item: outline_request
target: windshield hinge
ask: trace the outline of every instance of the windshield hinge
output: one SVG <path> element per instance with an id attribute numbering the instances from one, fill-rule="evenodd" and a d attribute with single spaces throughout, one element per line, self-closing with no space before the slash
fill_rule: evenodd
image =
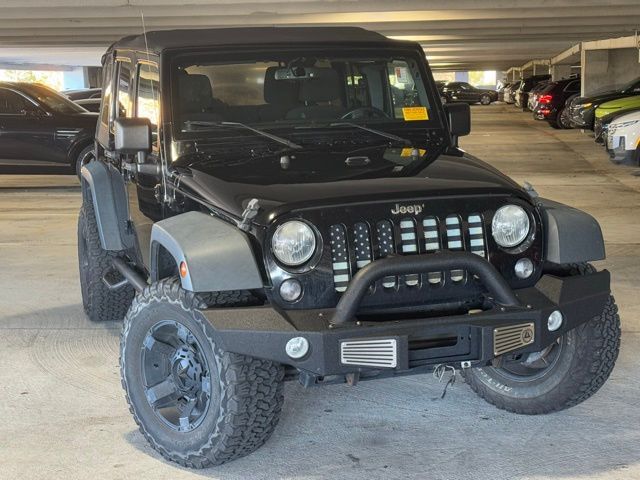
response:
<path id="1" fill-rule="evenodd" d="M 256 217 L 260 208 L 259 200 L 255 198 L 250 200 L 242 214 L 242 218 L 240 222 L 238 222 L 238 228 L 244 231 L 249 231 L 252 219 Z"/>

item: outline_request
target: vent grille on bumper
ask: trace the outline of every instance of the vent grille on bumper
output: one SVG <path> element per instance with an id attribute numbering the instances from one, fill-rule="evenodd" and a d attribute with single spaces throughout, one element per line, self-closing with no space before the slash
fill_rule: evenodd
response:
<path id="1" fill-rule="evenodd" d="M 398 220 L 382 220 L 373 224 L 363 221 L 355 222 L 352 227 L 339 224 L 330 226 L 330 237 L 335 290 L 340 293 L 345 291 L 352 275 L 376 259 L 386 257 L 393 254 L 409 255 L 421 253 L 434 253 L 444 248 L 454 251 L 468 251 L 486 258 L 486 246 L 481 214 L 471 213 L 463 220 L 459 215 L 450 215 L 441 220 L 434 216 L 426 216 L 420 219 L 411 217 Z M 424 272 L 426 282 L 433 286 L 441 285 L 446 273 L 450 276 L 452 283 L 463 283 L 466 273 L 462 270 L 454 270 L 450 272 Z M 420 285 L 421 274 L 410 274 L 399 278 L 395 276 L 386 277 L 381 281 L 384 288 L 391 289 L 401 285 L 416 287 Z"/>
<path id="2" fill-rule="evenodd" d="M 494 355 L 498 356 L 525 346 L 534 342 L 535 336 L 534 323 L 525 323 L 527 324 L 512 325 L 504 327 L 494 328 Z"/>
<path id="3" fill-rule="evenodd" d="M 397 339 L 368 339 L 370 340 L 352 341 L 345 341 L 340 344 L 340 353 L 341 363 L 347 365 L 355 365 L 376 367 L 383 368 L 397 368 Z"/>

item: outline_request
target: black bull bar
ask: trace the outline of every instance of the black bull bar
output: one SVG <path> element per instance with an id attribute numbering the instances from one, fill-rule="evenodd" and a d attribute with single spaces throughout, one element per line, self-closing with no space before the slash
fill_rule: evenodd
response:
<path id="1" fill-rule="evenodd" d="M 436 254 L 388 257 L 371 263 L 355 274 L 335 309 L 283 310 L 268 306 L 202 310 L 202 314 L 213 328 L 215 340 L 223 350 L 291 365 L 313 376 L 339 375 L 376 369 L 345 364 L 341 356 L 341 345 L 346 342 L 363 340 L 394 339 L 397 345 L 397 365 L 385 373 L 402 374 L 420 371 L 420 367 L 442 363 L 472 365 L 485 365 L 496 357 L 494 338 L 500 328 L 521 325 L 532 325 L 533 337 L 527 345 L 516 349 L 517 353 L 540 351 L 564 333 L 601 314 L 610 293 L 610 276 L 608 271 L 582 276 L 570 277 L 542 276 L 535 286 L 513 291 L 491 263 L 476 255 L 466 252 L 448 252 Z M 390 275 L 404 275 L 429 271 L 444 271 L 462 269 L 477 277 L 486 289 L 492 308 L 480 312 L 434 316 L 420 315 L 406 320 L 374 321 L 358 320 L 357 315 L 359 305 L 371 284 L 377 280 Z M 309 344 L 308 352 L 300 359 L 292 359 L 286 352 L 287 341 L 302 336 Z M 549 331 L 547 321 L 550 314 L 558 309 L 562 313 L 563 322 L 557 330 Z"/>

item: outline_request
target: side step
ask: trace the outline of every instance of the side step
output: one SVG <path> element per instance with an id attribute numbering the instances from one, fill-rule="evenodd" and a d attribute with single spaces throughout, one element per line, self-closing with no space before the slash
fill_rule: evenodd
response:
<path id="1" fill-rule="evenodd" d="M 116 289 L 121 287 L 128 283 L 132 285 L 137 292 L 141 292 L 148 285 L 144 278 L 126 263 L 122 258 L 117 257 L 113 259 L 112 263 L 114 267 L 125 279 L 115 283 L 111 283 L 106 277 L 103 277 L 103 282 L 111 289 Z"/>

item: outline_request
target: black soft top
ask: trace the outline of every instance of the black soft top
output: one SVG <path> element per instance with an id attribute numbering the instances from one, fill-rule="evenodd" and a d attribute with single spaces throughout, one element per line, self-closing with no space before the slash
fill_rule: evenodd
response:
<path id="1" fill-rule="evenodd" d="M 329 43 L 340 44 L 346 43 L 373 44 L 387 43 L 394 44 L 415 45 L 410 43 L 391 40 L 378 33 L 355 27 L 249 27 L 241 28 L 189 29 L 152 31 L 146 33 L 146 43 L 143 35 L 127 36 L 111 45 L 111 49 L 130 49 L 144 52 L 147 48 L 150 52 L 160 54 L 163 50 L 177 48 L 208 46 L 253 45 L 277 44 L 316 43 L 325 44 Z"/>

